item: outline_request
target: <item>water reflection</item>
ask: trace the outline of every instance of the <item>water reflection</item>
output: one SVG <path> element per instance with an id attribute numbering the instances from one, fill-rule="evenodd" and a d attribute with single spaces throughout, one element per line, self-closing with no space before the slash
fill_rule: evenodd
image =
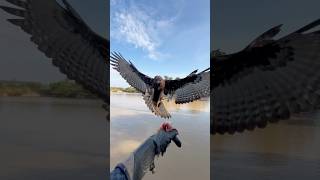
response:
<path id="1" fill-rule="evenodd" d="M 172 123 L 179 131 L 183 146 L 179 149 L 172 144 L 168 149 L 164 157 L 160 157 L 156 162 L 156 174 L 148 173 L 145 178 L 153 180 L 173 179 L 180 180 L 198 179 L 201 173 L 201 179 L 209 179 L 210 173 L 209 169 L 210 165 L 209 127 L 209 105 L 208 101 L 198 101 L 187 105 L 176 105 L 171 102 L 165 104 L 172 115 Z M 132 151 L 148 137 L 155 133 L 159 126 L 164 120 L 153 115 L 147 108 L 142 99 L 141 95 L 111 94 L 111 123 L 110 132 L 111 136 L 110 153 L 110 165 L 111 169 L 119 162 L 125 160 Z M 197 173 L 194 173 L 195 169 L 197 169 Z"/>
<path id="2" fill-rule="evenodd" d="M 254 131 L 241 134 L 217 136 L 211 136 L 211 143 L 212 179 L 227 179 L 231 177 L 229 173 L 225 173 L 231 171 L 233 176 L 237 176 L 240 179 L 289 179 L 293 180 L 308 179 L 318 179 L 320 176 L 320 135 L 319 117 L 320 113 L 310 113 L 293 117 L 291 120 L 283 121 L 277 124 L 273 124 L 264 129 L 259 129 Z"/>

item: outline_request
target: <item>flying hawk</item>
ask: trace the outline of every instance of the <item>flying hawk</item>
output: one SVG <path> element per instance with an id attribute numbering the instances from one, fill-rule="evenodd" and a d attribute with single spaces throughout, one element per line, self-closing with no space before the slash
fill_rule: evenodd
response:
<path id="1" fill-rule="evenodd" d="M 188 103 L 210 95 L 210 73 L 209 68 L 197 74 L 197 70 L 193 72 L 186 77 L 181 79 L 172 80 L 168 80 L 164 79 L 160 76 L 156 76 L 152 78 L 140 72 L 132 63 L 127 61 L 121 54 L 117 53 L 112 53 L 110 57 L 111 63 L 114 69 L 118 71 L 123 78 L 132 86 L 136 89 L 143 94 L 143 98 L 145 102 L 148 107 L 154 114 L 163 118 L 170 118 L 171 116 L 164 106 L 163 102 L 164 96 L 175 96 L 175 103 L 177 104 Z"/>
<path id="2" fill-rule="evenodd" d="M 52 63 L 59 68 L 61 72 L 67 75 L 69 79 L 74 80 L 85 88 L 98 96 L 107 103 L 109 102 L 109 49 L 110 45 L 108 40 L 98 35 L 91 30 L 66 0 L 62 0 L 63 4 L 61 5 L 54 0 L 5 0 L 17 7 L 0 6 L 0 8 L 9 13 L 16 16 L 7 20 L 11 23 L 19 27 L 27 33 L 31 35 L 31 40 L 37 45 L 39 50 L 43 52 L 47 57 L 52 59 Z"/>
<path id="3" fill-rule="evenodd" d="M 272 39 L 280 32 L 281 25 L 274 27 L 261 35 L 240 52 L 226 55 L 218 51 L 212 52 L 211 61 L 213 70 L 211 76 L 211 87 L 213 98 L 211 104 L 211 133 L 230 133 L 241 132 L 245 130 L 251 130 L 257 127 L 262 128 L 266 126 L 269 122 L 274 122 L 284 119 L 288 119 L 292 114 L 309 111 L 319 107 L 320 103 L 320 31 L 315 29 L 320 23 L 320 19 L 288 35 L 276 40 Z"/>

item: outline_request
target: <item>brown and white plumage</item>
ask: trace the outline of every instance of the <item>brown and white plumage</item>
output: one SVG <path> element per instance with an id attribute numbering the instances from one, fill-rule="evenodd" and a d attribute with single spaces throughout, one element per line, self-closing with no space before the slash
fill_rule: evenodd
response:
<path id="1" fill-rule="evenodd" d="M 193 102 L 191 101 L 197 100 L 203 97 L 208 97 L 210 94 L 210 73 L 209 69 L 206 70 L 199 73 L 196 71 L 193 72 L 186 77 L 181 79 L 173 80 L 167 80 L 163 79 L 159 76 L 155 76 L 155 78 L 152 78 L 138 71 L 136 67 L 129 61 L 129 62 L 118 53 L 112 53 L 111 57 L 111 64 L 129 84 L 143 94 L 143 98 L 145 102 L 148 107 L 154 114 L 163 118 L 170 118 L 171 116 L 164 106 L 163 102 L 164 96 L 170 95 L 175 97 L 175 103 L 179 104 Z"/>
<path id="2" fill-rule="evenodd" d="M 57 3 L 56 0 L 5 0 L 8 2 L 16 6 L 14 7 L 0 6 L 0 8 L 9 13 L 16 16 L 7 20 L 11 23 L 19 27 L 27 33 L 31 35 L 31 40 L 37 45 L 39 50 L 43 52 L 47 57 L 52 59 L 52 63 L 59 68 L 61 72 L 67 75 L 69 79 L 74 80 L 101 98 L 106 102 L 109 102 L 109 70 L 109 64 L 107 60 L 109 57 L 109 41 L 93 32 L 86 24 L 66 0 L 62 0 L 64 7 Z"/>
<path id="3" fill-rule="evenodd" d="M 251 130 L 257 127 L 264 128 L 268 123 L 278 121 L 282 119 L 288 119 L 292 114 L 312 110 L 320 106 L 320 30 L 311 30 L 320 25 L 320 20 L 318 20 L 292 33 L 277 40 L 272 39 L 280 30 L 280 26 L 276 26 L 260 36 L 243 50 L 237 53 L 226 55 L 222 55 L 217 52 L 212 54 L 220 54 L 211 57 L 211 61 L 213 70 L 211 76 L 212 82 L 211 84 L 213 96 L 211 107 L 211 133 L 227 133 L 241 132 L 245 130 Z"/>

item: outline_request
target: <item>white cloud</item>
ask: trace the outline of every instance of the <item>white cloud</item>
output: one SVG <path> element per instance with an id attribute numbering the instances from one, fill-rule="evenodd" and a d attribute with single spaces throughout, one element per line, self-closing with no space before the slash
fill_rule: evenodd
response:
<path id="1" fill-rule="evenodd" d="M 153 59 L 157 59 L 157 55 L 156 48 L 157 44 L 155 40 L 155 39 L 152 38 L 147 26 L 143 21 L 133 14 L 127 13 L 116 13 L 116 19 L 115 19 L 118 25 L 118 33 L 129 43 L 133 44 L 137 48 L 141 48 L 147 51 L 150 58 Z"/>
<path id="2" fill-rule="evenodd" d="M 130 6 L 131 7 L 115 9 L 111 16 L 112 17 L 111 34 L 112 37 L 121 41 L 124 41 L 135 46 L 136 48 L 140 48 L 146 52 L 147 52 L 149 58 L 154 60 L 158 60 L 163 57 L 168 56 L 159 51 L 159 47 L 161 46 L 161 39 L 163 39 L 163 36 L 168 33 L 170 28 L 174 25 L 174 21 L 176 20 L 177 16 L 172 17 L 168 18 L 161 18 L 156 15 L 155 9 L 149 8 L 143 8 L 143 10 L 139 8 L 132 3 Z"/>

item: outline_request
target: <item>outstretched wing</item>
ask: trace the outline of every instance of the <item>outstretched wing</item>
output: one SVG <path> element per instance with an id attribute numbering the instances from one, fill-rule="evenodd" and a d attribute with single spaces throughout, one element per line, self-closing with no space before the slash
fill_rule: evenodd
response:
<path id="1" fill-rule="evenodd" d="M 175 102 L 178 104 L 186 103 L 194 101 L 204 97 L 208 97 L 210 94 L 210 73 L 209 68 L 197 74 L 196 75 L 196 71 L 192 72 L 191 74 L 186 77 L 182 79 L 172 80 L 166 80 L 165 83 L 165 90 L 164 92 L 167 96 L 167 94 L 171 94 L 175 96 Z"/>
<path id="2" fill-rule="evenodd" d="M 320 31 L 306 32 L 314 28 L 320 24 L 320 19 L 278 40 L 271 40 L 280 30 L 280 25 L 268 31 L 258 38 L 242 51 L 234 54 L 212 57 L 213 71 L 211 75 L 212 82 L 211 85 L 214 98 L 211 106 L 212 110 L 211 117 L 211 133 L 227 133 L 241 132 L 245 130 L 251 130 L 257 127 L 264 128 L 268 122 L 275 122 L 282 119 L 288 119 L 291 114 L 312 110 L 320 106 Z"/>
<path id="3" fill-rule="evenodd" d="M 138 71 L 136 67 L 130 62 L 129 62 L 124 58 L 123 58 L 121 54 L 117 53 L 112 53 L 110 57 L 111 64 L 115 70 L 117 70 L 120 74 L 130 85 L 138 90 L 142 93 L 145 93 L 148 87 L 151 86 L 152 82 L 152 78 Z"/>
<path id="4" fill-rule="evenodd" d="M 109 56 L 109 41 L 94 33 L 85 23 L 70 5 L 67 1 L 63 0 L 65 7 L 63 7 L 54 0 L 5 0 L 17 7 L 12 7 L 0 6 L 3 10 L 18 17 L 8 19 L 9 22 L 20 27 L 26 32 L 31 35 L 31 41 L 38 45 L 38 49 L 46 54 L 46 56 L 52 59 L 52 63 L 59 68 L 61 72 L 67 75 L 69 79 L 74 80 L 107 102 L 109 98 L 108 94 L 109 90 L 108 85 L 109 77 L 107 60 Z"/>

